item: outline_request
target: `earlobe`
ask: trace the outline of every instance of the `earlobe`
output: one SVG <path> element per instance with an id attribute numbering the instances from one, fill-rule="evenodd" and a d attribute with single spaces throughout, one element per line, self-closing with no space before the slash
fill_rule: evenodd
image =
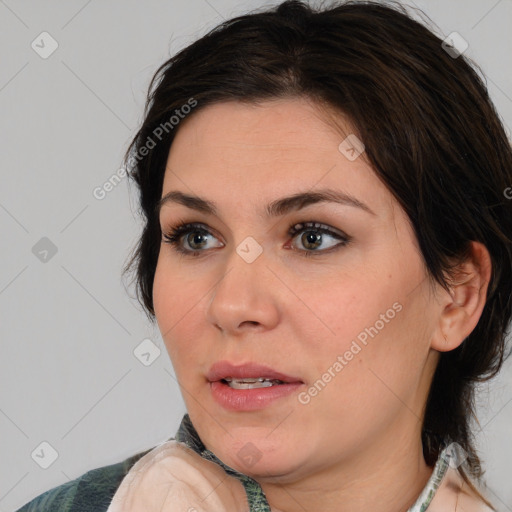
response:
<path id="1" fill-rule="evenodd" d="M 479 242 L 472 241 L 471 246 L 471 257 L 459 266 L 454 283 L 450 288 L 450 293 L 444 291 L 445 297 L 444 307 L 439 318 L 438 327 L 432 336 L 431 348 L 443 352 L 454 350 L 466 339 L 476 326 L 480 318 L 486 302 L 487 291 L 491 276 L 491 260 L 487 248 Z"/>

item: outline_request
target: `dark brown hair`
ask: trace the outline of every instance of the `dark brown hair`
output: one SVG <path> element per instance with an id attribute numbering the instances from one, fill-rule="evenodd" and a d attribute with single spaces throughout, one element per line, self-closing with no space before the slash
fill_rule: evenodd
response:
<path id="1" fill-rule="evenodd" d="M 438 281 L 447 291 L 456 264 L 468 258 L 471 240 L 486 245 L 492 260 L 492 274 L 485 307 L 477 326 L 457 349 L 441 354 L 426 405 L 422 436 L 426 464 L 434 464 L 446 439 L 456 442 L 467 452 L 470 475 L 479 479 L 483 475 L 469 422 L 475 416 L 474 383 L 492 378 L 499 370 L 504 360 L 507 330 L 512 314 L 512 202 L 504 193 L 512 184 L 512 151 L 503 126 L 479 74 L 480 69 L 463 55 L 450 55 L 442 45 L 443 39 L 407 14 L 406 8 L 398 4 L 348 1 L 317 10 L 299 1 L 286 1 L 274 8 L 229 19 L 169 59 L 157 70 L 150 85 L 142 126 L 135 136 L 125 156 L 125 162 L 140 192 L 140 212 L 144 220 L 143 232 L 123 273 L 136 266 L 137 296 L 149 319 L 154 322 L 152 287 L 161 241 L 159 220 L 155 209 L 161 194 L 167 156 L 181 118 L 221 101 L 237 101 L 252 104 L 278 98 L 307 98 L 334 116 L 341 114 L 348 119 L 365 145 L 365 158 L 408 215 L 415 232 L 431 282 Z M 472 487 L 463 470 L 464 480 Z"/>

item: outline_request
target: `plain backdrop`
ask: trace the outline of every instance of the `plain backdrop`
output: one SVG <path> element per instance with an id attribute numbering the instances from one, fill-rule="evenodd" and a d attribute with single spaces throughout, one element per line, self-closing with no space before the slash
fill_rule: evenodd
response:
<path id="1" fill-rule="evenodd" d="M 151 326 L 121 278 L 121 269 L 141 230 L 135 191 L 124 179 L 102 199 L 95 198 L 93 191 L 104 184 L 121 166 L 122 155 L 141 120 L 146 90 L 151 76 L 162 62 L 224 19 L 278 2 L 226 0 L 103 0 L 30 1 L 0 0 L 0 50 L 1 168 L 0 205 L 1 246 L 0 285 L 0 461 L 0 512 L 11 512 L 44 491 L 75 478 L 88 470 L 120 461 L 173 436 L 186 410 L 158 329 Z M 509 130 L 512 125 L 512 0 L 459 0 L 455 1 L 419 0 L 407 4 L 423 9 L 444 36 L 456 31 L 470 44 L 465 54 L 475 60 L 485 73 L 491 97 Z M 510 360 L 497 380 L 482 387 L 479 402 L 477 442 L 486 470 L 489 495 L 502 511 L 512 511 L 512 444 L 510 440 L 512 417 L 512 366 Z M 135 353 L 142 342 L 155 347 L 152 364 L 144 365 Z"/>

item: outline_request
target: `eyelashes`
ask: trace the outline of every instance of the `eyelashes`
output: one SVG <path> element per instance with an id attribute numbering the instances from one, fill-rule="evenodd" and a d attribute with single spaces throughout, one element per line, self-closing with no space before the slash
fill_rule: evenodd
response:
<path id="1" fill-rule="evenodd" d="M 301 243 L 311 245 L 319 243 L 324 245 L 324 234 L 340 242 L 326 249 L 292 249 L 303 257 L 312 257 L 324 255 L 339 249 L 345 246 L 351 241 L 351 237 L 341 232 L 323 224 L 312 221 L 311 222 L 299 223 L 290 226 L 287 233 L 289 237 L 296 238 L 298 234 L 303 233 L 304 234 L 300 239 Z M 186 256 L 197 257 L 207 252 L 207 249 L 201 249 L 187 248 L 183 246 L 183 238 L 190 247 L 190 243 L 196 244 L 207 243 L 211 237 L 216 238 L 204 224 L 198 223 L 182 223 L 170 229 L 167 233 L 163 233 L 164 242 L 170 244 L 174 250 L 182 256 Z M 190 238 L 191 234 L 199 235 L 199 239 Z M 304 237 L 306 233 L 308 236 Z"/>

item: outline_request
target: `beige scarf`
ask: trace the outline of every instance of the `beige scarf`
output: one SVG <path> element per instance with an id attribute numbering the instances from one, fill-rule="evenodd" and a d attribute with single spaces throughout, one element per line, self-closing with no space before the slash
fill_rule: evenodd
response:
<path id="1" fill-rule="evenodd" d="M 171 440 L 156 447 L 136 462 L 122 481 L 113 498 L 107 512 L 249 512 L 249 506 L 244 487 L 238 479 L 229 475 L 218 464 L 204 459 L 197 453 L 183 443 Z M 434 496 L 426 510 L 419 502 L 407 512 L 493 512 L 472 494 L 456 469 L 449 466 Z M 271 512 L 282 512 L 273 507 Z"/>

